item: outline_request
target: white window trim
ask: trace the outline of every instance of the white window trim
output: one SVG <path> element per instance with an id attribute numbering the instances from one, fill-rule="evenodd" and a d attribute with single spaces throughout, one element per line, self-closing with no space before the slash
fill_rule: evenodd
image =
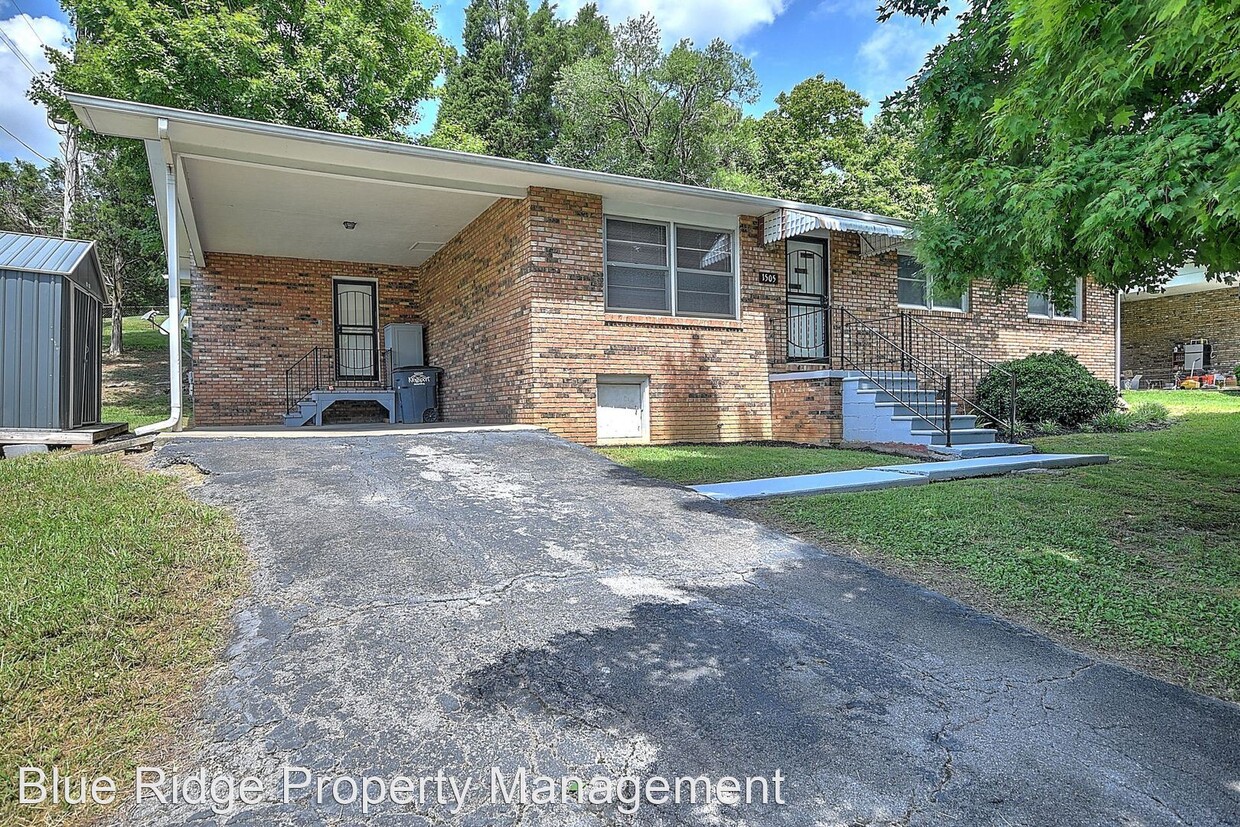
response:
<path id="1" fill-rule="evenodd" d="M 1048 291 L 1027 291 L 1031 293 L 1047 294 L 1047 303 L 1049 310 L 1049 314 L 1039 314 L 1028 311 L 1028 295 L 1026 299 L 1027 317 L 1032 319 L 1075 322 L 1083 322 L 1085 297 L 1084 282 L 1083 278 L 1076 278 L 1076 297 L 1072 314 L 1062 315 L 1058 313 L 1053 300 Z"/>
<path id="2" fill-rule="evenodd" d="M 933 282 L 928 273 L 926 273 L 926 294 L 928 300 L 926 304 L 910 304 L 897 301 L 898 308 L 905 309 L 964 314 L 970 312 L 970 289 L 966 289 L 962 294 L 960 307 L 936 304 L 934 300 Z M 899 290 L 899 278 L 897 269 L 897 297 Z M 910 256 L 906 253 L 899 252 L 898 256 Z M 924 269 L 920 272 L 925 273 Z"/>
<path id="3" fill-rule="evenodd" d="M 611 313 L 660 316 L 678 318 L 718 320 L 739 320 L 741 316 L 739 224 L 733 227 L 713 226 L 693 221 L 665 220 L 605 212 L 603 216 L 604 282 L 603 288 L 604 312 Z M 729 233 L 731 240 L 731 272 L 733 313 L 728 315 L 718 314 L 680 313 L 677 304 L 678 281 L 677 250 L 677 227 L 712 232 Z M 613 263 L 621 266 L 655 270 L 667 269 L 670 312 L 613 307 L 608 304 L 609 284 L 609 269 Z M 654 265 L 638 265 L 621 262 L 612 262 L 607 256 L 607 224 L 609 220 L 625 221 L 666 227 L 667 232 L 666 269 Z M 686 272 L 725 275 L 719 271 L 699 270 L 686 267 Z"/>

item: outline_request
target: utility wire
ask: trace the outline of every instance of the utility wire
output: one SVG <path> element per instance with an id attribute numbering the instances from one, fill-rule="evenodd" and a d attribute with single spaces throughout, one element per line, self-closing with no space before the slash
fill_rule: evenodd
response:
<path id="1" fill-rule="evenodd" d="M 33 18 L 25 12 L 15 0 L 9 0 L 10 4 L 14 7 L 36 38 L 45 49 L 49 48 L 34 27 L 32 22 Z"/>
<path id="2" fill-rule="evenodd" d="M 17 46 L 7 33 L 0 29 L 0 38 L 30 73 L 34 76 L 39 75 L 38 71 Z"/>
<path id="3" fill-rule="evenodd" d="M 2 124 L 0 124 L 0 131 L 2 131 L 15 141 L 20 144 L 37 157 L 50 164 L 52 161 L 41 153 L 36 150 Z"/>

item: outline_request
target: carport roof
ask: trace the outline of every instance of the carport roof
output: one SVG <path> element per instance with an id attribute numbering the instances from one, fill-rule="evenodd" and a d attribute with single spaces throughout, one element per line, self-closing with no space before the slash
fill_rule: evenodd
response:
<path id="1" fill-rule="evenodd" d="M 205 251 L 417 266 L 498 199 L 524 197 L 531 186 L 591 193 L 611 201 L 705 214 L 758 215 L 783 208 L 907 229 L 908 223 L 882 216 L 692 186 L 453 151 L 70 93 L 68 99 L 86 127 L 101 134 L 144 140 L 156 193 L 161 193 L 169 164 L 176 171 L 179 238 L 183 275 L 191 264 L 202 265 Z M 156 198 L 166 227 L 163 198 Z"/>

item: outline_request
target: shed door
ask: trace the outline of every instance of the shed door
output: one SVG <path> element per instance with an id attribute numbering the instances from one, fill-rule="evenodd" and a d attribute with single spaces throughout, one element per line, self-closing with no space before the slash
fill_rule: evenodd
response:
<path id="1" fill-rule="evenodd" d="M 101 337 L 101 303 L 95 297 L 73 285 L 72 295 L 69 385 L 69 427 L 74 428 L 100 423 Z"/>

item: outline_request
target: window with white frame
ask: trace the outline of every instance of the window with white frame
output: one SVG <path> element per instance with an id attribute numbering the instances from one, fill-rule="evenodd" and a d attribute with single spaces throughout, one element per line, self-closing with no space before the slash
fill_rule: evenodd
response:
<path id="1" fill-rule="evenodd" d="M 937 287 L 922 266 L 913 256 L 900 254 L 897 261 L 897 299 L 900 307 L 961 312 L 968 310 L 968 298 L 967 291 L 950 292 Z"/>
<path id="2" fill-rule="evenodd" d="M 1028 317 L 1035 318 L 1073 320 L 1080 321 L 1082 317 L 1083 299 L 1083 279 L 1078 278 L 1075 283 L 1075 287 L 1070 305 L 1063 307 L 1057 305 L 1052 294 L 1049 290 L 1038 291 L 1030 290 L 1028 294 Z"/>
<path id="3" fill-rule="evenodd" d="M 616 312 L 630 312 L 713 318 L 736 318 L 736 274 L 733 231 L 669 223 L 607 217 L 605 226 L 606 310 Z"/>

